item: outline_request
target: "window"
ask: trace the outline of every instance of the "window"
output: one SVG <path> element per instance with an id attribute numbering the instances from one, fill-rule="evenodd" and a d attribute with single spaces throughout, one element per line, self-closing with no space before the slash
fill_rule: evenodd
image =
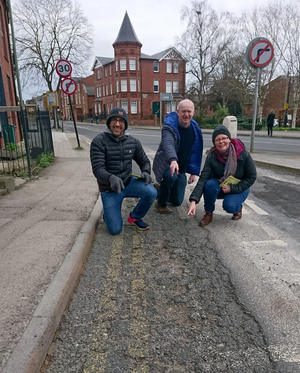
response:
<path id="1" fill-rule="evenodd" d="M 121 92 L 127 92 L 127 81 L 126 79 L 122 79 L 121 82 Z"/>
<path id="2" fill-rule="evenodd" d="M 2 10 L 0 7 L 0 32 L 2 40 L 3 46 L 3 52 L 4 52 L 3 54 L 6 58 L 7 56 L 7 48 L 6 43 L 7 45 L 5 37 L 4 28 L 5 22 L 4 24 L 2 18 L 3 12 L 2 14 Z"/>
<path id="3" fill-rule="evenodd" d="M 127 114 L 128 112 L 128 106 L 127 101 L 122 101 L 122 108 L 124 109 Z"/>
<path id="4" fill-rule="evenodd" d="M 172 81 L 166 81 L 166 93 L 172 93 Z"/>
<path id="5" fill-rule="evenodd" d="M 178 73 L 178 69 L 179 65 L 178 62 L 174 62 L 173 67 L 173 73 Z"/>
<path id="6" fill-rule="evenodd" d="M 122 71 L 126 70 L 126 59 L 120 59 L 120 70 Z"/>
<path id="7" fill-rule="evenodd" d="M 159 92 L 159 81 L 158 80 L 154 80 L 154 92 Z"/>
<path id="8" fill-rule="evenodd" d="M 108 96 L 108 85 L 107 84 L 105 85 L 106 89 L 106 96 Z"/>
<path id="9" fill-rule="evenodd" d="M 110 63 L 109 68 L 109 75 L 112 75 L 112 66 Z"/>
<path id="10" fill-rule="evenodd" d="M 118 71 L 118 60 L 116 60 L 115 63 L 115 69 L 117 73 Z"/>
<path id="11" fill-rule="evenodd" d="M 130 79 L 130 91 L 132 92 L 136 92 L 136 79 Z"/>
<path id="12" fill-rule="evenodd" d="M 173 93 L 179 93 L 179 81 L 174 81 L 173 84 Z"/>
<path id="13" fill-rule="evenodd" d="M 112 95 L 113 94 L 112 89 L 112 83 L 110 83 L 110 94 Z"/>
<path id="14" fill-rule="evenodd" d="M 167 102 L 167 113 L 168 115 L 171 111 L 171 106 L 170 102 Z"/>
<path id="15" fill-rule="evenodd" d="M 111 111 L 113 108 L 113 103 L 111 103 Z"/>
<path id="16" fill-rule="evenodd" d="M 153 71 L 155 72 L 159 72 L 159 61 L 154 61 L 153 64 Z"/>
<path id="17" fill-rule="evenodd" d="M 176 110 L 175 107 L 175 103 L 173 100 L 171 104 L 172 104 L 172 112 Z"/>
<path id="18" fill-rule="evenodd" d="M 165 72 L 169 73 L 172 73 L 172 62 L 167 62 L 167 71 Z"/>
<path id="19" fill-rule="evenodd" d="M 131 101 L 131 113 L 133 114 L 137 114 L 137 101 L 135 100 L 133 101 Z"/>
<path id="20" fill-rule="evenodd" d="M 101 72 L 100 67 L 97 71 L 97 80 L 100 80 L 101 78 Z"/>
<path id="21" fill-rule="evenodd" d="M 116 80 L 116 91 L 118 94 L 119 90 L 119 82 L 120 81 Z"/>
<path id="22" fill-rule="evenodd" d="M 107 77 L 107 67 L 105 67 L 105 77 Z"/>
<path id="23" fill-rule="evenodd" d="M 98 112 L 100 115 L 101 111 L 101 104 L 99 102 L 98 107 Z"/>
<path id="24" fill-rule="evenodd" d="M 135 71 L 136 69 L 136 59 L 129 59 L 129 67 L 131 71 Z"/>
<path id="25" fill-rule="evenodd" d="M 102 90 L 103 92 L 103 96 L 105 96 L 105 86 L 103 84 Z"/>

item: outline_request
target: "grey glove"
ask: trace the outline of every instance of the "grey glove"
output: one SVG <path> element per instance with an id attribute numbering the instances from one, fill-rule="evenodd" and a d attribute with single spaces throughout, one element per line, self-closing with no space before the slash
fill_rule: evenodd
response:
<path id="1" fill-rule="evenodd" d="M 152 183 L 152 179 L 148 172 L 143 172 L 141 175 L 141 180 L 145 181 L 145 185 Z"/>
<path id="2" fill-rule="evenodd" d="M 122 189 L 126 188 L 125 187 L 122 180 L 118 177 L 114 175 L 111 175 L 109 179 L 110 186 L 113 191 L 119 193 L 121 193 Z"/>

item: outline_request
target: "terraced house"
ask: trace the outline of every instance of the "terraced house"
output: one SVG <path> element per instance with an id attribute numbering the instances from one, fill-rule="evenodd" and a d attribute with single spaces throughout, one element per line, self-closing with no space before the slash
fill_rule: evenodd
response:
<path id="1" fill-rule="evenodd" d="M 19 125 L 16 112 L 9 111 L 8 108 L 4 108 L 4 107 L 15 106 L 17 102 L 15 85 L 14 82 L 14 72 L 12 60 L 12 55 L 10 47 L 9 32 L 9 14 L 6 0 L 0 0 L 0 106 L 2 106 L 0 113 L 0 149 L 9 148 L 13 144 L 19 143 L 21 139 L 20 125 Z"/>
<path id="2" fill-rule="evenodd" d="M 185 89 L 186 61 L 177 50 L 173 47 L 167 49 L 150 56 L 141 52 L 142 44 L 137 37 L 128 15 L 126 11 L 122 24 L 115 42 L 112 44 L 114 52 L 114 58 L 97 56 L 94 61 L 92 69 L 94 73 L 95 98 L 94 103 L 94 115 L 104 119 L 113 107 L 122 107 L 128 114 L 129 122 L 150 125 L 157 124 L 160 113 L 160 93 L 169 93 L 172 101 L 162 101 L 162 116 L 176 109 L 178 102 L 184 97 Z"/>

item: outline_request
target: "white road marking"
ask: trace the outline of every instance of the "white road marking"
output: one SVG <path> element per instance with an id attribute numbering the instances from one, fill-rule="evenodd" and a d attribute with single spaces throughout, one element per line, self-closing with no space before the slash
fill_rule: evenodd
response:
<path id="1" fill-rule="evenodd" d="M 254 202 L 250 200 L 246 200 L 245 203 L 253 210 L 258 214 L 261 215 L 270 215 L 267 212 L 257 206 L 256 206 Z"/>

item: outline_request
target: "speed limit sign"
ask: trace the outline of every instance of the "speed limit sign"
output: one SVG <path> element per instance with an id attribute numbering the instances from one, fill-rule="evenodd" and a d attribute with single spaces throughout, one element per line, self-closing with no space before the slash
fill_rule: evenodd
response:
<path id="1" fill-rule="evenodd" d="M 61 60 L 58 61 L 56 65 L 56 71 L 58 75 L 64 78 L 65 78 L 71 75 L 72 71 L 72 67 L 69 61 L 61 59 Z"/>

